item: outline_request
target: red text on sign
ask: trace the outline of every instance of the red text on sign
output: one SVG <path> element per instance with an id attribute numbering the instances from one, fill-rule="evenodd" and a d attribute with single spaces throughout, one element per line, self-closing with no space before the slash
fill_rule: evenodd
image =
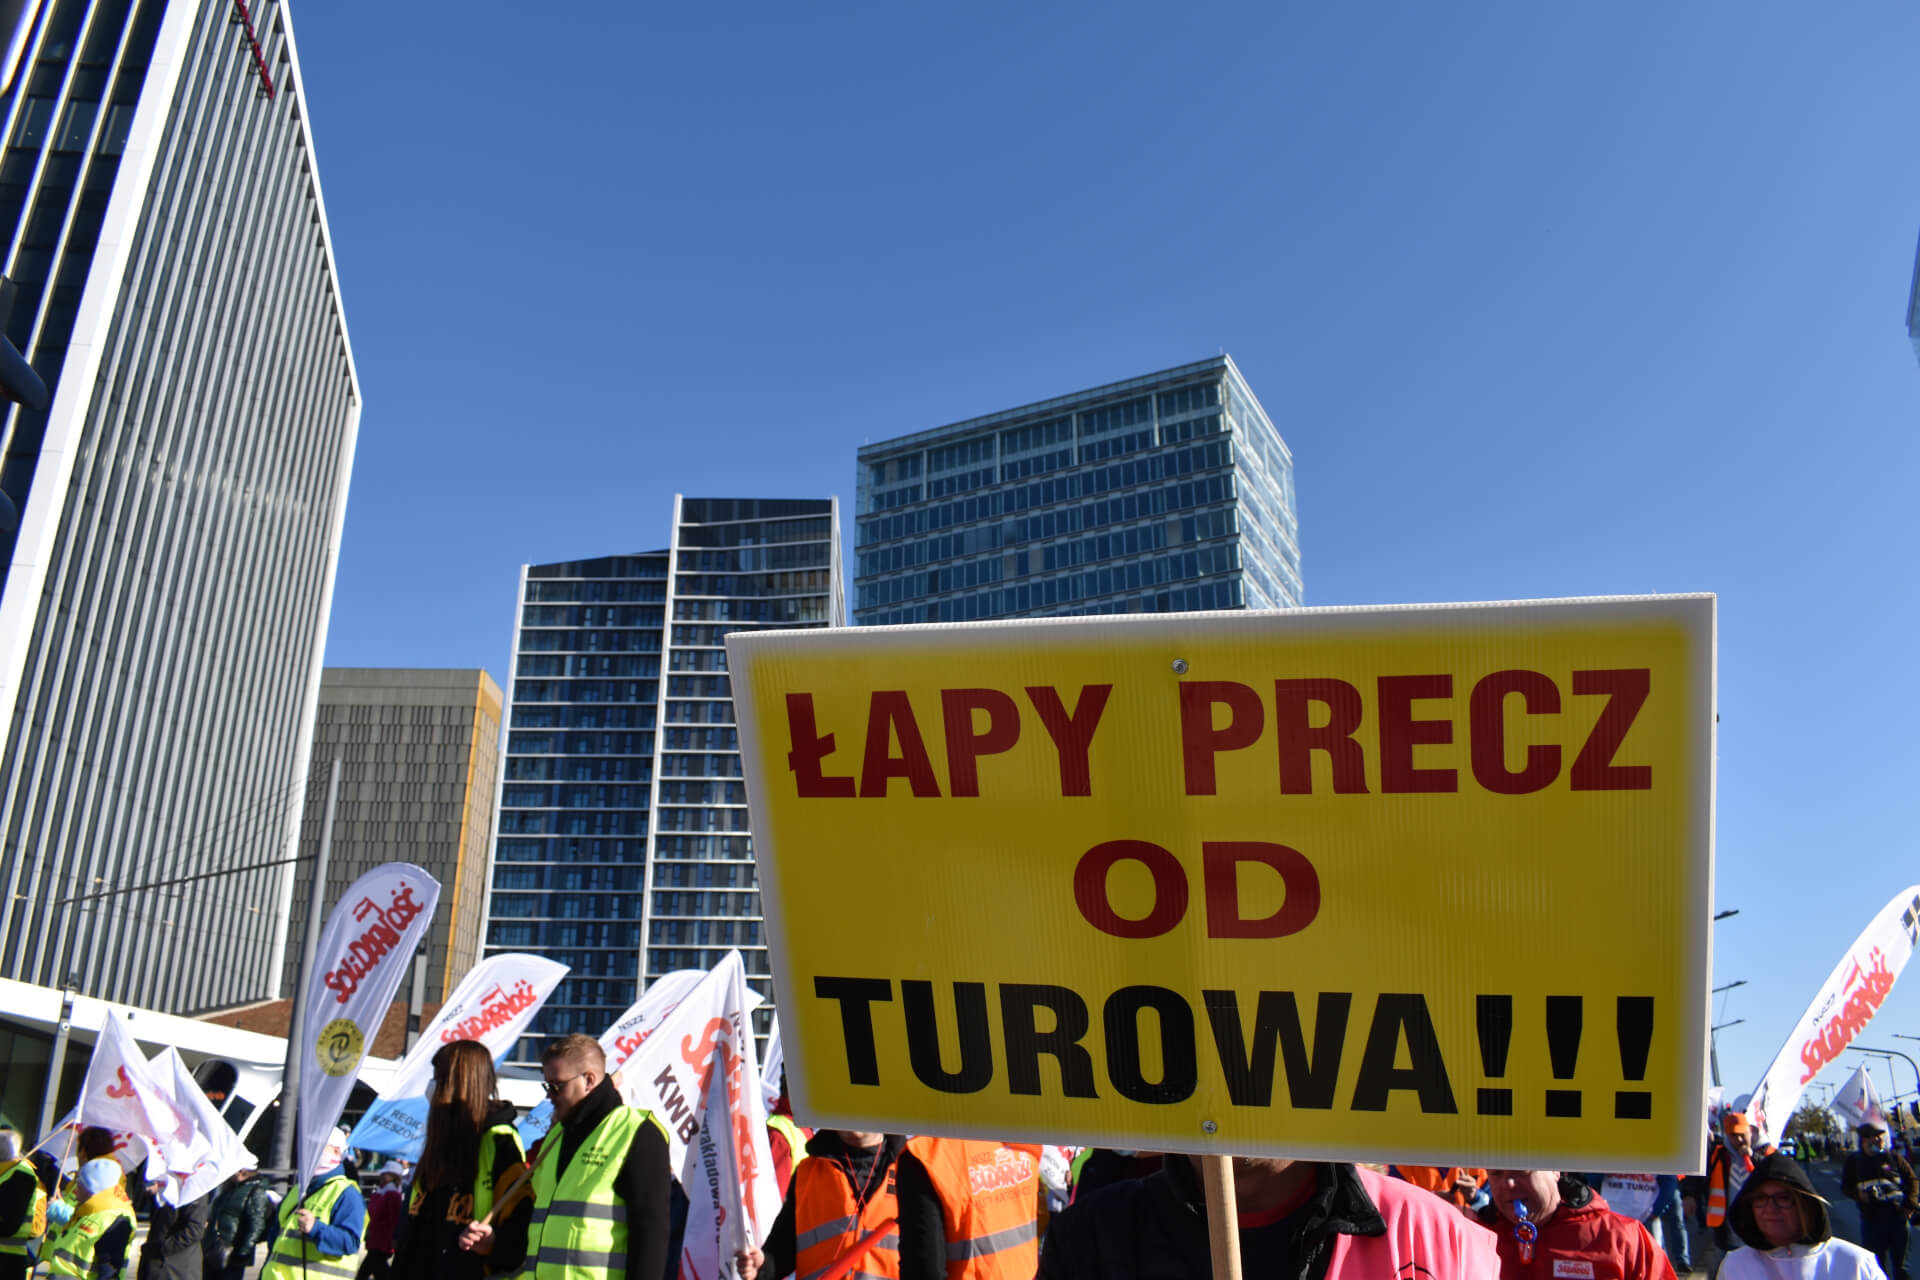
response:
<path id="1" fill-rule="evenodd" d="M 1365 745 L 1356 737 L 1369 710 L 1361 690 L 1346 680 L 1298 677 L 1274 681 L 1271 720 L 1260 690 L 1232 681 L 1184 681 L 1180 687 L 1180 728 L 1185 791 L 1189 796 L 1217 794 L 1217 756 L 1272 740 L 1281 794 L 1313 794 L 1315 753 L 1325 757 L 1331 789 L 1334 794 L 1367 794 L 1370 789 Z M 1515 795 L 1540 791 L 1556 782 L 1563 772 L 1563 747 L 1558 744 L 1529 744 L 1517 765 L 1508 757 L 1508 715 L 1548 716 L 1562 714 L 1562 690 L 1549 675 L 1525 670 L 1502 670 L 1478 680 L 1468 695 L 1465 715 L 1472 780 L 1489 793 Z M 1456 697 L 1452 674 L 1381 675 L 1374 684 L 1373 716 L 1377 731 L 1375 770 L 1380 793 L 1453 793 L 1461 789 L 1457 769 L 1416 765 L 1416 749 L 1456 743 L 1455 713 L 1436 705 Z M 1570 679 L 1573 697 L 1605 697 L 1607 701 L 1566 773 L 1573 791 L 1650 790 L 1652 767 L 1614 762 L 1651 690 L 1650 671 L 1643 669 L 1576 670 Z"/>

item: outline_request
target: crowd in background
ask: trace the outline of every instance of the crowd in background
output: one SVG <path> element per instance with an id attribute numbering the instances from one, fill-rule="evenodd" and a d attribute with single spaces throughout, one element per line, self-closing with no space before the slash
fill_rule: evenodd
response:
<path id="1" fill-rule="evenodd" d="M 338 1128 L 328 1136 L 316 1175 L 280 1197 L 250 1168 L 209 1194 L 179 1206 L 153 1200 L 142 1239 L 135 1211 L 147 1188 L 128 1185 L 107 1130 L 81 1130 L 67 1177 L 46 1152 L 23 1152 L 18 1135 L 0 1130 L 0 1280 L 23 1280 L 31 1273 L 92 1280 L 220 1280 L 322 1280 L 674 1280 L 687 1203 L 667 1166 L 667 1138 L 658 1118 L 623 1103 L 596 1041 L 573 1035 L 548 1045 L 542 1071 L 556 1122 L 530 1152 L 522 1149 L 514 1108 L 500 1100 L 490 1054 L 469 1040 L 436 1053 L 424 1149 L 415 1163 L 390 1160 L 361 1175 Z M 1906 1246 L 1920 1191 L 1899 1136 L 1867 1123 L 1839 1175 L 1843 1194 L 1858 1205 L 1864 1249 L 1834 1237 L 1830 1209 L 1800 1161 L 1842 1154 L 1824 1137 L 1756 1151 L 1745 1117 L 1729 1111 L 1711 1139 L 1706 1171 L 1696 1177 L 1234 1159 L 1243 1275 L 1307 1278 L 1412 1274 L 1655 1280 L 1700 1270 L 1725 1280 L 1908 1280 Z M 1071 1277 L 1204 1280 L 1212 1274 L 1202 1165 L 1191 1157 L 801 1128 L 781 1099 L 769 1119 L 768 1146 L 784 1203 L 760 1244 L 732 1259 L 741 1280 L 1067 1280 Z"/>

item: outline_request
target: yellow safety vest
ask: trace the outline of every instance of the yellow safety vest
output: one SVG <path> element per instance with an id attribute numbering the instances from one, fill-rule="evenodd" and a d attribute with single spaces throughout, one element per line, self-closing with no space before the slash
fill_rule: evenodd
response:
<path id="1" fill-rule="evenodd" d="M 647 1123 L 666 1131 L 657 1119 L 644 1109 L 622 1106 L 609 1113 L 582 1142 L 564 1171 L 558 1170 L 559 1154 L 537 1160 L 533 1180 L 535 1207 L 529 1231 L 527 1262 L 537 1280 L 608 1280 L 614 1273 L 625 1274 L 628 1238 L 627 1210 L 614 1191 L 634 1139 Z M 564 1136 L 557 1124 L 547 1135 L 546 1142 L 560 1143 Z"/>
<path id="2" fill-rule="evenodd" d="M 790 1153 L 789 1174 L 796 1172 L 801 1163 L 808 1158 L 805 1136 L 796 1122 L 786 1115 L 774 1114 L 768 1116 L 768 1126 L 783 1136 L 787 1143 Z"/>
<path id="3" fill-rule="evenodd" d="M 483 1221 L 492 1209 L 500 1171 L 494 1169 L 496 1138 L 504 1137 L 510 1140 L 519 1156 L 518 1164 L 524 1164 L 524 1154 L 517 1131 L 512 1125 L 497 1125 L 483 1132 L 478 1150 L 478 1162 L 472 1192 L 472 1205 L 468 1222 Z M 429 1190 L 416 1180 L 409 1197 L 408 1214 L 415 1217 L 420 1213 Z"/>
<path id="4" fill-rule="evenodd" d="M 262 1269 L 259 1280 L 356 1280 L 361 1250 L 357 1247 L 352 1255 L 323 1255 L 309 1238 L 296 1234 L 294 1216 L 299 1209 L 308 1209 L 321 1224 L 327 1222 L 335 1205 L 354 1184 L 343 1175 L 337 1174 L 310 1191 L 304 1200 L 299 1200 L 290 1192 L 282 1201 L 279 1214 L 279 1230 L 266 1264 Z"/>
<path id="5" fill-rule="evenodd" d="M 44 1249 L 43 1263 L 51 1276 L 86 1277 L 92 1273 L 96 1246 L 109 1228 L 123 1219 L 132 1227 L 135 1219 L 124 1189 L 117 1184 L 90 1197 L 75 1208 L 74 1216 L 66 1226 L 49 1239 Z"/>
<path id="6" fill-rule="evenodd" d="M 23 1158 L 4 1166 L 0 1166 L 0 1185 L 5 1185 L 9 1180 L 23 1176 L 32 1179 L 33 1187 L 29 1210 L 12 1235 L 0 1238 L 0 1256 L 29 1257 L 29 1241 L 43 1235 L 46 1229 L 47 1197 L 30 1159 Z"/>

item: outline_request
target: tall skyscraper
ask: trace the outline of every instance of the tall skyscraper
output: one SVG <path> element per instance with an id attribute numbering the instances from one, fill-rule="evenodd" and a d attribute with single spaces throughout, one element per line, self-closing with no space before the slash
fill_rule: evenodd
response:
<path id="1" fill-rule="evenodd" d="M 837 500 L 676 498 L 667 550 L 525 567 L 521 578 L 486 951 L 532 950 L 572 966 L 515 1055 L 535 1062 L 545 1038 L 574 1032 L 599 1036 L 651 980 L 676 969 L 709 968 L 734 946 L 743 952 L 750 984 L 770 1000 L 772 993 L 723 637 L 737 630 L 840 625 L 845 617 Z"/>
<path id="2" fill-rule="evenodd" d="M 6 274 L 19 287 L 7 330 L 53 391 L 46 411 L 8 406 L 0 484 L 20 522 L 0 544 L 0 974 L 184 1014 L 273 997 L 281 979 L 287 915 L 330 600 L 361 400 L 342 312 L 289 13 L 280 0 L 47 0 L 37 5 L 5 114 L 0 173 L 0 234 L 7 238 Z"/>
<path id="3" fill-rule="evenodd" d="M 334 758 L 342 761 L 342 777 L 331 847 L 326 902 L 330 906 L 361 875 L 387 862 L 406 861 L 423 867 L 441 883 L 440 905 L 427 935 L 423 1000 L 437 1005 L 478 960 L 496 801 L 502 696 L 492 678 L 483 670 L 328 668 L 323 673 L 313 749 L 316 776 L 324 779 Z M 324 806 L 312 802 L 301 825 L 302 857 L 318 851 Z M 313 863 L 298 863 L 294 902 L 306 903 Z M 284 991 L 291 998 L 299 951 L 289 946 Z"/>
<path id="4" fill-rule="evenodd" d="M 855 622 L 866 625 L 1057 615 L 1298 606 L 1303 596 L 1291 453 L 1231 359 L 1220 357 L 866 446 L 859 450 Z"/>

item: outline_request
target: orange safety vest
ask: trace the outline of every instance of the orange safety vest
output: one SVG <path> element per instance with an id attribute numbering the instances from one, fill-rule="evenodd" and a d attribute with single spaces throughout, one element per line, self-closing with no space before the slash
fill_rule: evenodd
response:
<path id="1" fill-rule="evenodd" d="M 947 1280 L 1031 1280 L 1038 1267 L 1039 1146 L 914 1137 L 906 1147 L 922 1163 L 941 1202 L 947 1243 Z"/>
<path id="2" fill-rule="evenodd" d="M 876 1280 L 896 1280 L 901 1274 L 897 1225 L 898 1210 L 894 1167 L 887 1168 L 883 1182 L 863 1207 L 857 1202 L 857 1193 L 838 1161 L 811 1156 L 793 1167 L 795 1242 L 795 1274 L 798 1280 L 817 1280 L 876 1231 L 885 1232 L 852 1265 L 848 1277 Z"/>
<path id="3" fill-rule="evenodd" d="M 1725 1223 L 1728 1204 L 1727 1178 L 1729 1165 L 1733 1152 L 1723 1145 L 1717 1144 L 1709 1158 L 1708 1179 L 1707 1223 L 1709 1227 L 1718 1227 Z M 1749 1159 L 1748 1168 L 1750 1174 L 1753 1165 Z"/>
<path id="4" fill-rule="evenodd" d="M 1472 1179 L 1476 1186 L 1484 1186 L 1488 1178 L 1488 1170 L 1476 1168 L 1393 1165 L 1390 1171 L 1409 1183 L 1434 1193 L 1459 1207 L 1464 1207 L 1470 1199 L 1456 1190 L 1456 1184 L 1463 1175 Z"/>

